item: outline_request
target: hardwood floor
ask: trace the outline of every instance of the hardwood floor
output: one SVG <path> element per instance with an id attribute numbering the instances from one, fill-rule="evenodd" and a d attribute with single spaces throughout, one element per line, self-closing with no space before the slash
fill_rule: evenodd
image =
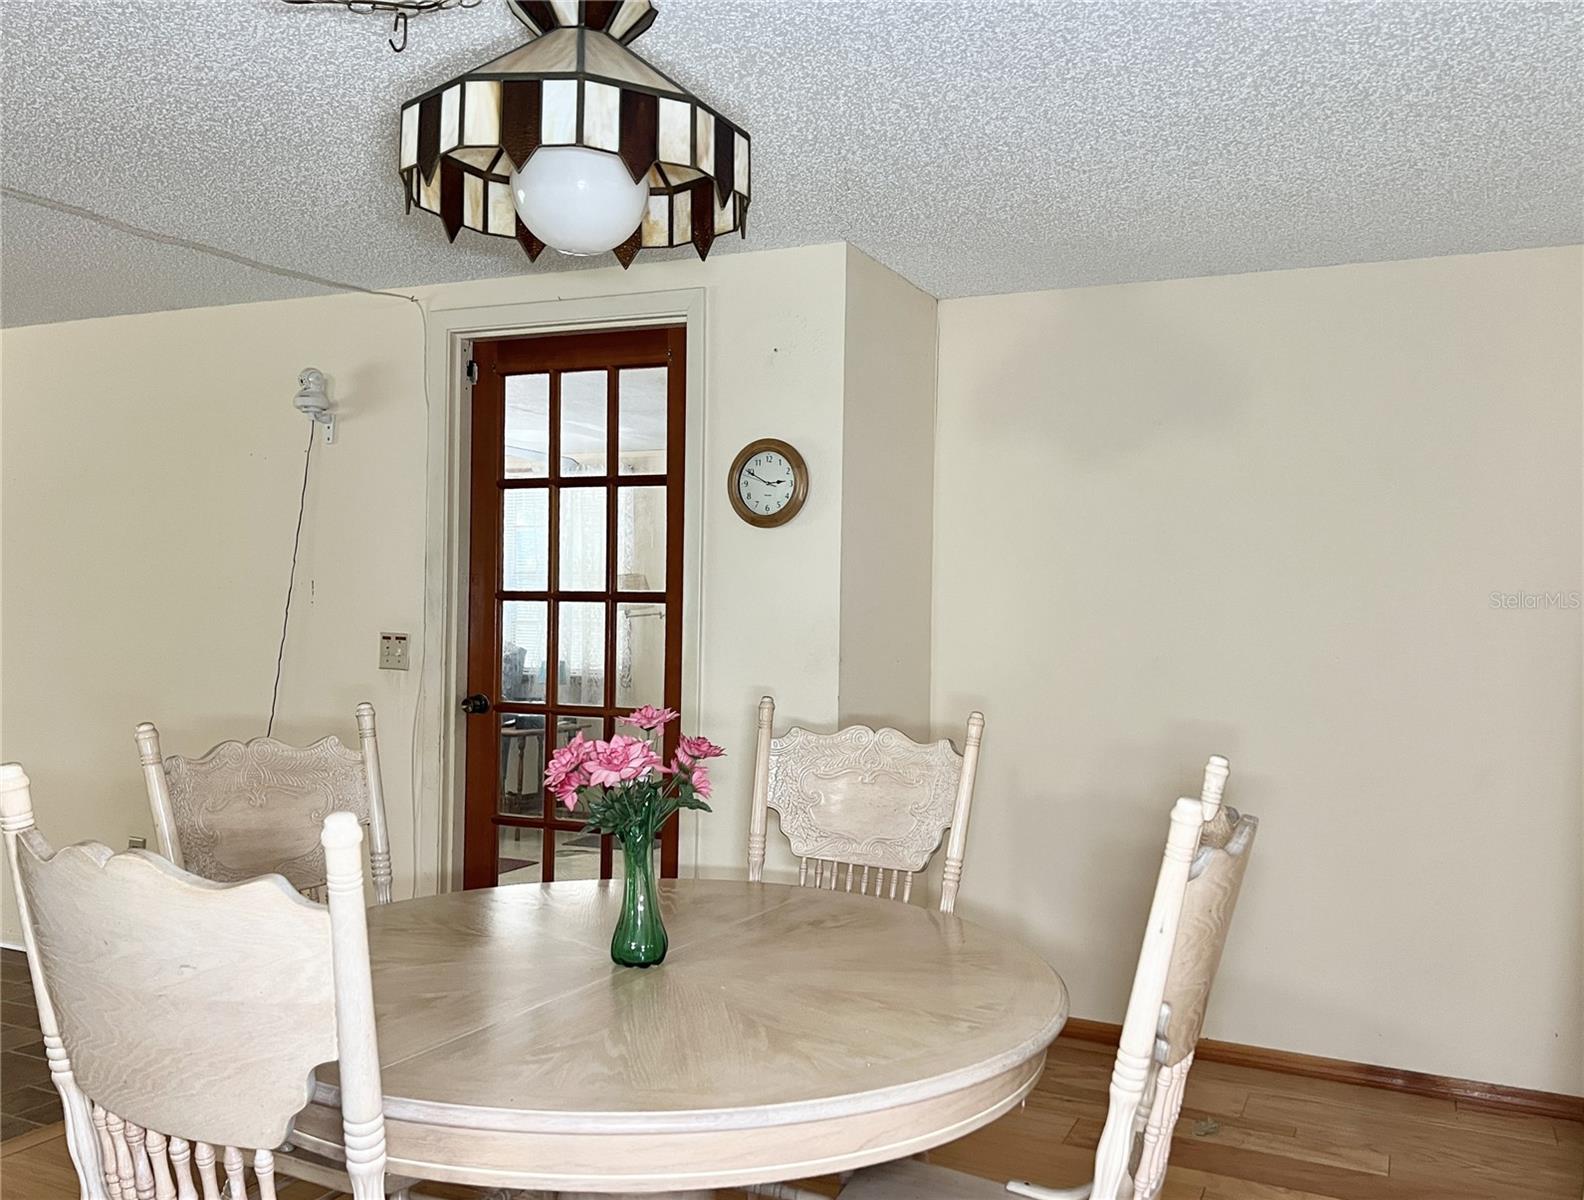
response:
<path id="1" fill-rule="evenodd" d="M 1216 1063 L 1198 1063 L 1191 1073 L 1182 1117 L 1176 1129 L 1164 1200 L 1509 1200 L 1578 1200 L 1584 1187 L 1584 1124 L 1550 1118 L 1489 1111 L 1438 1099 Z M 1025 1107 L 975 1134 L 932 1152 L 930 1160 L 977 1174 L 1025 1178 L 1065 1186 L 1085 1178 L 1103 1120 L 1112 1050 L 1102 1045 L 1062 1039 L 1053 1047 L 1046 1073 Z"/>
<path id="2" fill-rule="evenodd" d="M 59 1097 L 50 1081 L 25 956 L 16 951 L 0 948 L 0 1142 L 62 1119 Z"/>
<path id="3" fill-rule="evenodd" d="M 1584 1123 L 1488 1110 L 1438 1099 L 1216 1063 L 1200 1063 L 1192 1073 L 1162 1200 L 1579 1200 L 1584 1184 Z M 1024 1106 L 982 1130 L 930 1153 L 931 1161 L 997 1180 L 1018 1177 L 1064 1187 L 1087 1179 L 1104 1115 L 1112 1051 L 1100 1044 L 1061 1039 L 1052 1049 L 1045 1075 Z M 77 1187 L 58 1125 L 33 1129 L 0 1146 L 0 1186 L 7 1200 L 55 1200 L 76 1195 Z M 282 1200 L 313 1200 L 319 1189 L 296 1185 L 281 1193 Z M 435 1196 L 468 1196 L 468 1190 L 424 1187 Z M 833 1192 L 833 1181 L 814 1181 L 812 1188 Z"/>

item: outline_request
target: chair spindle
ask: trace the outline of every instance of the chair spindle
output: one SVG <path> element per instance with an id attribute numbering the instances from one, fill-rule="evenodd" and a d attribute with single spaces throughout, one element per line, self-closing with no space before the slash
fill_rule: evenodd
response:
<path id="1" fill-rule="evenodd" d="M 272 1151 L 261 1149 L 254 1154 L 254 1170 L 258 1185 L 259 1200 L 277 1200 L 277 1193 L 275 1185 L 274 1158 Z"/>
<path id="2" fill-rule="evenodd" d="M 215 1150 L 212 1145 L 200 1141 L 194 1145 L 194 1160 L 199 1176 L 203 1200 L 222 1200 L 216 1172 Z"/>
<path id="3" fill-rule="evenodd" d="M 146 1146 L 147 1132 L 141 1127 L 129 1122 L 125 1126 L 127 1140 L 132 1161 L 134 1185 L 134 1194 L 137 1200 L 154 1200 L 154 1182 L 153 1173 Z"/>
<path id="4" fill-rule="evenodd" d="M 117 1190 L 124 1200 L 136 1200 L 134 1172 L 130 1150 L 125 1135 L 125 1121 L 113 1112 L 106 1112 L 106 1126 L 112 1144 Z"/>
<path id="5" fill-rule="evenodd" d="M 169 1142 L 169 1152 L 175 1177 L 178 1200 L 199 1200 L 191 1172 L 192 1147 L 185 1139 L 172 1137 Z"/>
<path id="6" fill-rule="evenodd" d="M 248 1200 L 247 1192 L 245 1159 L 240 1149 L 232 1146 L 226 1146 L 223 1153 L 223 1161 L 227 1182 L 227 1200 Z"/>
<path id="7" fill-rule="evenodd" d="M 120 1188 L 116 1173 L 114 1145 L 109 1135 L 107 1126 L 108 1116 L 103 1107 L 95 1103 L 92 1107 L 92 1120 L 99 1147 L 99 1162 L 107 1193 L 114 1200 L 121 1200 Z"/>
<path id="8" fill-rule="evenodd" d="M 157 1200 L 177 1200 L 177 1193 L 168 1158 L 168 1141 L 164 1135 L 152 1129 L 146 1132 L 146 1148 L 151 1160 L 154 1177 L 154 1193 Z"/>
<path id="9" fill-rule="evenodd" d="M 765 857 L 768 811 L 766 802 L 768 781 L 764 772 L 756 769 L 753 785 L 748 851 L 748 876 L 750 881 L 761 882 Z M 767 763 L 771 747 L 774 704 L 770 697 L 763 697 L 758 707 L 756 746 L 756 764 Z M 806 884 L 806 858 L 800 872 L 800 886 Z"/>

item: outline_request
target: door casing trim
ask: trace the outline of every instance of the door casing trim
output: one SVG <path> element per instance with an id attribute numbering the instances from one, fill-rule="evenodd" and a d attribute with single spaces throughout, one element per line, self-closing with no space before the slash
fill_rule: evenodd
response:
<path id="1" fill-rule="evenodd" d="M 462 877 L 464 757 L 463 722 L 457 699 L 465 692 L 471 398 L 466 369 L 472 339 L 591 330 L 681 321 L 686 327 L 687 354 L 684 506 L 682 691 L 685 711 L 700 712 L 703 597 L 705 418 L 705 288 L 692 288 L 507 304 L 434 306 L 427 311 L 425 386 L 427 395 L 424 581 L 423 621 L 414 753 L 414 896 L 454 890 Z M 696 814 L 684 813 L 679 838 L 679 874 L 686 877 L 697 873 L 699 831 Z"/>

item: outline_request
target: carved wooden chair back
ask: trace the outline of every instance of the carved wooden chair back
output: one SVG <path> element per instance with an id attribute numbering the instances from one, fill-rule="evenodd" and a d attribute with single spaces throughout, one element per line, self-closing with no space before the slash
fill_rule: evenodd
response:
<path id="1" fill-rule="evenodd" d="M 1093 1185 L 1059 1191 L 1020 1182 L 1008 1183 L 1009 1191 L 1043 1200 L 1114 1200 L 1130 1194 L 1140 1200 L 1154 1200 L 1163 1185 L 1173 1129 L 1180 1112 L 1185 1084 L 1258 825 L 1257 817 L 1237 813 L 1221 803 L 1229 768 L 1226 758 L 1214 755 L 1207 764 L 1200 799 L 1180 798 L 1173 808 L 1167 843 L 1125 1016 L 1111 1081 L 1108 1114 L 1097 1149 Z"/>
<path id="2" fill-rule="evenodd" d="M 360 747 L 352 752 L 333 735 L 301 748 L 269 738 L 222 742 L 197 759 L 174 755 L 162 757 L 159 732 L 151 722 L 138 725 L 136 739 L 159 848 L 170 861 L 213 882 L 232 882 L 272 873 L 283 875 L 302 893 L 321 899 L 325 881 L 325 862 L 317 831 L 330 811 L 349 811 L 369 827 L 369 861 L 376 903 L 391 902 L 391 863 L 373 705 L 364 702 L 356 710 Z"/>
<path id="3" fill-rule="evenodd" d="M 1185 1085 L 1203 1025 L 1208 1000 L 1218 970 L 1258 826 L 1257 817 L 1241 814 L 1221 802 L 1229 768 L 1226 759 L 1216 756 L 1207 765 L 1201 799 L 1202 820 L 1199 844 L 1189 868 L 1188 879 L 1171 949 L 1157 1027 L 1154 1080 L 1135 1178 L 1135 1191 L 1141 1200 L 1152 1200 L 1163 1185 L 1172 1132 L 1181 1109 Z"/>
<path id="4" fill-rule="evenodd" d="M 940 900 L 940 911 L 952 912 L 959 889 L 984 719 L 977 711 L 969 716 L 963 752 L 959 754 L 947 739 L 922 745 L 893 729 L 850 726 L 826 735 L 795 727 L 780 737 L 773 737 L 774 701 L 768 695 L 760 701 L 748 859 L 749 879 L 762 879 L 769 808 L 777 812 L 782 830 L 800 861 L 799 884 L 909 900 L 915 874 L 924 868 L 949 829 Z"/>
<path id="5" fill-rule="evenodd" d="M 274 875 L 225 886 L 204 880 L 147 851 L 115 852 L 91 842 L 54 850 L 34 826 L 28 779 L 18 764 L 0 764 L 0 817 L 52 1079 L 62 1097 L 69 1150 L 87 1200 L 220 1200 L 248 1196 L 275 1200 L 275 1149 L 285 1143 L 295 1114 L 310 1100 L 315 1066 L 338 1062 L 347 1168 L 357 1200 L 382 1196 L 385 1164 L 384 1120 L 371 986 L 358 821 L 348 813 L 332 813 L 322 827 L 329 908 L 311 903 Z"/>

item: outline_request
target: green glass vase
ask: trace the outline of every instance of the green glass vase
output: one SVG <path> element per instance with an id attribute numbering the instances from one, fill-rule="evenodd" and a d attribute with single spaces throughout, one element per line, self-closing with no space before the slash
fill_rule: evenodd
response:
<path id="1" fill-rule="evenodd" d="M 663 962 L 668 948 L 668 936 L 664 927 L 654 875 L 653 839 L 646 828 L 633 828 L 621 834 L 624 862 L 624 900 L 621 914 L 612 938 L 611 956 L 616 965 L 648 968 Z"/>

